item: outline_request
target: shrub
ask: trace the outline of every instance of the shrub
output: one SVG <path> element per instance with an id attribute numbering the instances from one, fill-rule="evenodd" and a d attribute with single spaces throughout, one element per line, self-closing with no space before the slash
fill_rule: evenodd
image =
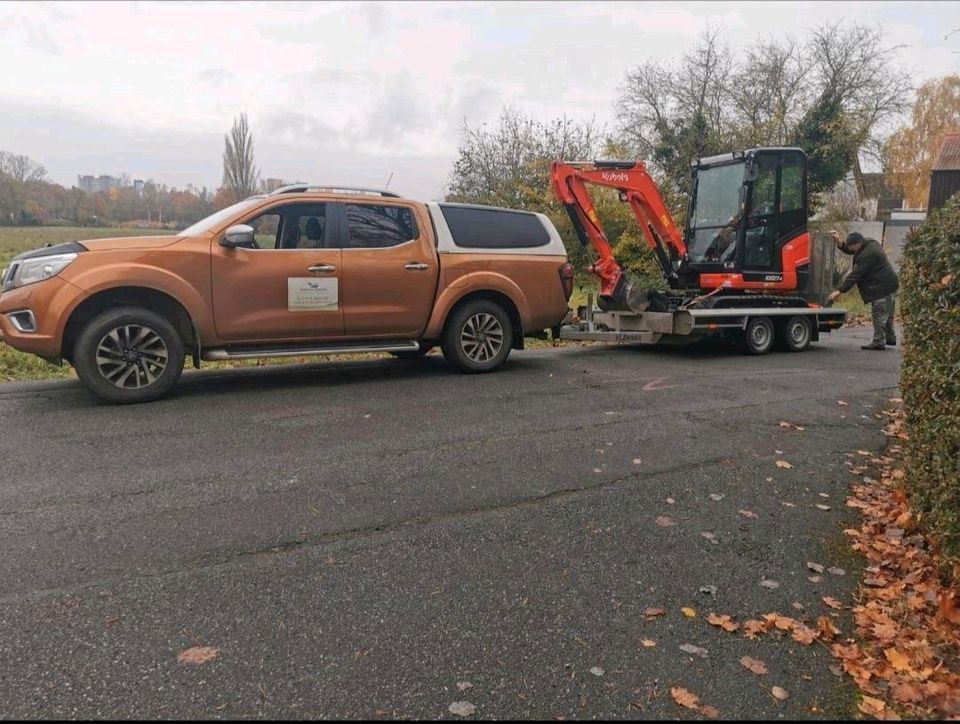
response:
<path id="1" fill-rule="evenodd" d="M 939 540 L 946 558 L 954 563 L 960 561 L 960 195 L 956 195 L 941 209 L 930 214 L 924 224 L 907 237 L 902 265 L 900 307 L 906 333 L 901 381 L 909 439 L 906 445 L 907 479 L 914 505 L 921 514 L 927 527 Z"/>

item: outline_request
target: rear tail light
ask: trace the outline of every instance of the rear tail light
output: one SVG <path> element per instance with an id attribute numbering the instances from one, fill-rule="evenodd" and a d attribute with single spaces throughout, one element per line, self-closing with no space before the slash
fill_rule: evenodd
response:
<path id="1" fill-rule="evenodd" d="M 560 268 L 559 273 L 564 294 L 567 301 L 571 298 L 573 290 L 574 278 L 574 268 L 572 264 L 566 263 Z"/>

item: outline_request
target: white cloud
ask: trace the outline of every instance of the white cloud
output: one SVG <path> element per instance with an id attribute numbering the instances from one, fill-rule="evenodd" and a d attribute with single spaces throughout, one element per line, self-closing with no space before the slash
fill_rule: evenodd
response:
<path id="1" fill-rule="evenodd" d="M 0 3 L 0 27 L 7 28 L 0 49 L 0 129 L 5 147 L 37 157 L 61 181 L 70 183 L 77 173 L 131 173 L 173 182 L 218 183 L 222 138 L 236 114 L 247 112 L 254 131 L 259 164 L 268 175 L 381 185 L 391 170 L 409 180 L 404 189 L 428 197 L 444 186 L 463 125 L 495 120 L 505 103 L 542 117 L 565 115 L 609 124 L 624 71 L 649 59 L 677 58 L 707 26 L 719 28 L 734 49 L 750 43 L 759 35 L 803 34 L 817 23 L 853 20 L 880 23 L 891 43 L 906 44 L 899 57 L 922 79 L 960 70 L 960 32 L 945 40 L 946 29 L 960 27 L 957 3 L 630 3 L 626 2 L 360 3 L 107 3 Z M 12 113 L 40 113 L 39 118 L 11 118 Z"/>

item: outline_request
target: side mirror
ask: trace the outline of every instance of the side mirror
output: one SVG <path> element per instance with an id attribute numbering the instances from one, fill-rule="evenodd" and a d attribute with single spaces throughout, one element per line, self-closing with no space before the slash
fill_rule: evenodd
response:
<path id="1" fill-rule="evenodd" d="M 254 230 L 251 226 L 243 224 L 238 224 L 228 228 L 219 242 L 222 247 L 229 248 L 235 248 L 239 247 L 246 248 L 251 248 L 255 246 L 254 235 Z"/>

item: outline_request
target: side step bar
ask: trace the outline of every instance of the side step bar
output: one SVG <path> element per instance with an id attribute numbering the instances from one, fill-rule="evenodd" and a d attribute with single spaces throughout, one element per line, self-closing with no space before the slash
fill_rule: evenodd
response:
<path id="1" fill-rule="evenodd" d="M 418 351 L 421 345 L 415 341 L 397 341 L 366 344 L 362 343 L 349 343 L 303 346 L 281 345 L 211 349 L 203 349 L 202 359 L 206 361 L 223 361 L 241 359 L 290 357 L 352 353 Z"/>

